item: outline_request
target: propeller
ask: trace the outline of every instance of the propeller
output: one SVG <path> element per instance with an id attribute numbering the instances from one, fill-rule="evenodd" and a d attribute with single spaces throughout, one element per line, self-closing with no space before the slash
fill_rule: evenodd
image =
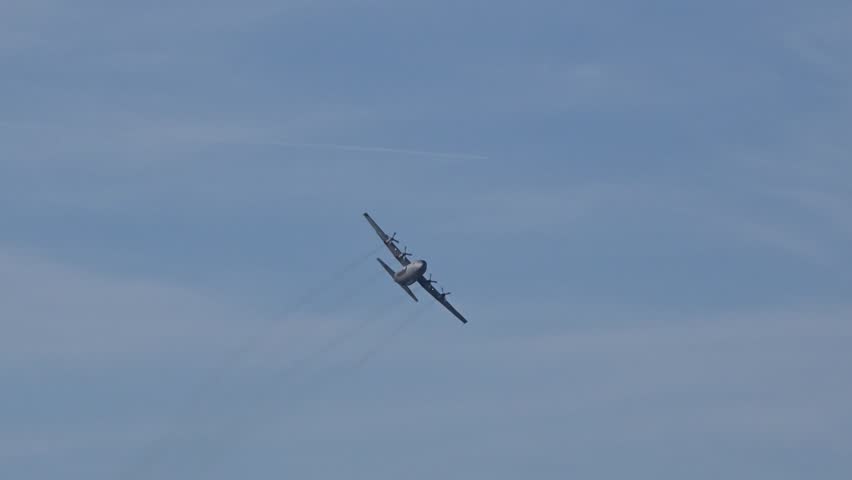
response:
<path id="1" fill-rule="evenodd" d="M 451 292 L 445 292 L 442 287 L 441 290 L 440 295 L 442 300 L 446 298 L 445 297 L 451 294 Z"/>
<path id="2" fill-rule="evenodd" d="M 398 243 L 398 240 L 394 237 L 396 237 L 396 232 L 394 232 L 386 241 L 387 244 L 395 243 L 394 244 Z"/>
<path id="3" fill-rule="evenodd" d="M 428 277 L 425 281 L 430 284 L 436 284 L 439 282 L 432 280 L 432 274 L 430 273 Z"/>
<path id="4" fill-rule="evenodd" d="M 403 250 L 400 255 L 400 258 L 406 258 L 412 255 L 412 254 L 407 251 L 407 246 L 403 248 Z"/>

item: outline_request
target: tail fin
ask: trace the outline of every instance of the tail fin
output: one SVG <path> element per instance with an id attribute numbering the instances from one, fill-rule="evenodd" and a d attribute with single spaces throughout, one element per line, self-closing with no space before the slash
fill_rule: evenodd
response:
<path id="1" fill-rule="evenodd" d="M 408 286 L 400 284 L 401 287 L 410 295 L 412 299 L 416 302 L 418 301 L 417 297 L 415 296 Z"/>
<path id="2" fill-rule="evenodd" d="M 383 261 L 379 258 L 377 258 L 378 261 L 391 277 L 395 279 L 395 272 Z M 409 294 L 413 300 L 417 302 L 418 300 L 411 290 L 405 285 L 397 283 Z"/>
<path id="3" fill-rule="evenodd" d="M 377 258 L 377 260 L 384 268 L 391 277 L 394 277 L 395 273 L 386 263 L 379 258 Z"/>

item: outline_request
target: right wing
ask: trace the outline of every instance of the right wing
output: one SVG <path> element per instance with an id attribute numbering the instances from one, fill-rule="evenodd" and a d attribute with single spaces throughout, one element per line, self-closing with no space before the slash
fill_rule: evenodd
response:
<path id="1" fill-rule="evenodd" d="M 368 213 L 363 213 L 364 216 L 374 229 L 378 235 L 397 260 L 404 266 L 409 264 L 410 262 L 407 257 L 405 257 L 392 240 L 376 223 L 370 216 Z"/>
<path id="2" fill-rule="evenodd" d="M 446 299 L 446 295 L 441 293 L 427 280 L 422 277 L 418 279 L 418 283 L 438 301 L 446 308 L 463 323 L 467 323 L 467 321 Z"/>

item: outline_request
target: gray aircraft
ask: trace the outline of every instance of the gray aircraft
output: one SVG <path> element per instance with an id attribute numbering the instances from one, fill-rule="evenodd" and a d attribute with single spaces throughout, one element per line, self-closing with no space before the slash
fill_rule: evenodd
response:
<path id="1" fill-rule="evenodd" d="M 428 264 L 423 260 L 408 260 L 411 255 L 405 248 L 402 252 L 397 246 L 396 232 L 389 237 L 368 214 L 364 212 L 364 216 L 393 255 L 402 266 L 401 270 L 395 271 L 378 257 L 377 260 L 393 279 L 399 285 L 416 301 L 419 301 L 409 287 L 415 283 L 417 283 L 453 314 L 464 324 L 468 321 L 445 299 L 451 292 L 438 291 L 433 285 L 438 282 L 431 279 L 431 273 L 427 279 L 424 275 Z"/>

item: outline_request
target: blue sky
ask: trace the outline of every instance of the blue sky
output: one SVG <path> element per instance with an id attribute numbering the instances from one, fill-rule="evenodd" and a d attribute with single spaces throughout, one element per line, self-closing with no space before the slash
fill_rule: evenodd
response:
<path id="1" fill-rule="evenodd" d="M 22 479 L 412 478 L 672 478 L 845 479 L 852 475 L 852 352 L 852 162 L 852 9 L 847 2 L 598 2 L 178 1 L 126 5 L 100 1 L 9 0 L 0 13 L 0 413 L 0 477 Z M 431 300 L 413 305 L 372 260 L 379 244 L 360 214 L 366 210 L 428 264 L 472 323 L 463 327 Z"/>

